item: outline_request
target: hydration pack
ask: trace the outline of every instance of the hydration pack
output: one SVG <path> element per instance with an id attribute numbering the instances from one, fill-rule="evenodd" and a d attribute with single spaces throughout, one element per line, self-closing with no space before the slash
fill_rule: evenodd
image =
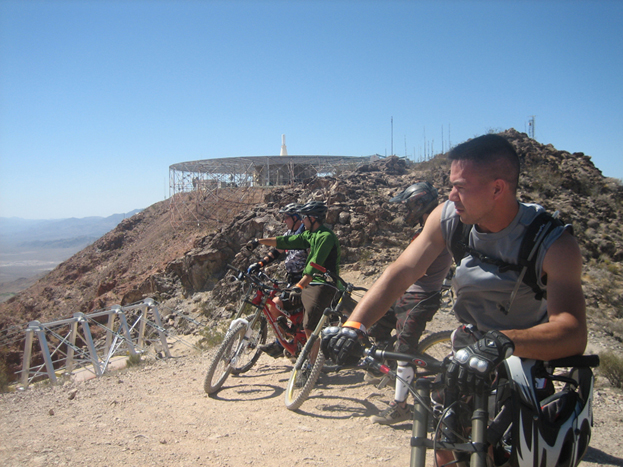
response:
<path id="1" fill-rule="evenodd" d="M 553 216 L 544 211 L 539 213 L 528 227 L 521 244 L 516 264 L 508 263 L 499 259 L 487 256 L 469 246 L 469 236 L 473 225 L 465 224 L 460 221 L 451 238 L 450 249 L 457 267 L 463 258 L 469 254 L 484 263 L 497 265 L 501 273 L 511 270 L 518 272 L 520 277 L 518 283 L 522 281 L 534 291 L 536 300 L 546 299 L 546 291 L 538 286 L 538 272 L 536 266 L 536 253 L 545 237 L 555 228 L 565 224 L 557 218 L 558 211 Z M 546 284 L 547 278 L 543 276 L 542 283 Z"/>

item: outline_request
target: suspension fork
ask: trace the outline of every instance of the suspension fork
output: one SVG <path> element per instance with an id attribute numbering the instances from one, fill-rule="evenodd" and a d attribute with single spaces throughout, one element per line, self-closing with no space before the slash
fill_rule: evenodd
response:
<path id="1" fill-rule="evenodd" d="M 488 391 L 483 390 L 474 395 L 474 410 L 472 416 L 472 424 L 471 441 L 476 451 L 471 455 L 470 462 L 470 467 L 485 467 L 488 448 L 488 444 L 486 441 L 486 437 L 488 418 Z"/>
<path id="2" fill-rule="evenodd" d="M 414 416 L 412 429 L 410 467 L 425 467 L 426 461 L 427 441 L 428 443 L 427 433 L 429 421 L 429 414 L 428 407 L 423 402 L 430 401 L 431 386 L 432 380 L 425 378 L 418 378 L 415 383 L 415 393 L 420 397 L 414 397 Z"/>

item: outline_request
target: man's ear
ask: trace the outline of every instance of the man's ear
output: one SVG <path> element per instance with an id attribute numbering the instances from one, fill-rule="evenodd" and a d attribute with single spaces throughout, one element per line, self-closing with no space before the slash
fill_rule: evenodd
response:
<path id="1" fill-rule="evenodd" d="M 494 198 L 496 199 L 500 197 L 507 189 L 508 191 L 508 184 L 505 180 L 501 179 L 496 179 L 493 183 L 493 190 Z"/>

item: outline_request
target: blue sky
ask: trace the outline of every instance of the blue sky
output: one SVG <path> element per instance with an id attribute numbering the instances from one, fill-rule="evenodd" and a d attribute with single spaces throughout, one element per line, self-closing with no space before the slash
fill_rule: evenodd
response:
<path id="1" fill-rule="evenodd" d="M 527 132 L 530 117 L 535 116 L 535 139 L 570 152 L 585 152 L 606 176 L 623 179 L 623 1 L 165 1 L 0 1 L 0 216 L 32 219 L 104 216 L 146 207 L 168 196 L 168 166 L 178 162 L 219 157 L 280 154 L 281 134 L 285 134 L 289 155 L 350 155 L 391 154 L 391 118 L 395 154 L 419 157 L 431 144 L 435 152 L 491 130 L 515 129 Z"/>

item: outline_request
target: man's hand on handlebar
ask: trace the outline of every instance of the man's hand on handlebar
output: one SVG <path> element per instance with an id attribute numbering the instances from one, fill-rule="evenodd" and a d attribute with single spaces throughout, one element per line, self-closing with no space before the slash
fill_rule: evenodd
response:
<path id="1" fill-rule="evenodd" d="M 301 305 L 302 301 L 301 297 L 302 289 L 297 286 L 288 289 L 284 291 L 281 295 L 281 299 L 284 301 L 289 301 L 292 306 L 297 306 Z"/>
<path id="2" fill-rule="evenodd" d="M 256 263 L 254 263 L 250 265 L 247 271 L 248 274 L 254 274 L 258 272 L 261 268 L 264 265 L 260 262 Z"/>
<path id="3" fill-rule="evenodd" d="M 493 330 L 486 333 L 483 338 L 475 343 L 456 352 L 446 371 L 446 388 L 457 388 L 464 393 L 472 393 L 480 389 L 489 378 L 492 371 L 504 360 L 512 355 L 514 350 L 514 345 L 510 338 L 498 331 Z"/>
<path id="4" fill-rule="evenodd" d="M 340 365 L 355 366 L 363 356 L 363 347 L 360 341 L 362 335 L 360 331 L 350 327 L 337 327 L 333 326 L 327 328 L 322 331 L 321 349 L 326 358 L 333 360 L 336 364 Z"/>

